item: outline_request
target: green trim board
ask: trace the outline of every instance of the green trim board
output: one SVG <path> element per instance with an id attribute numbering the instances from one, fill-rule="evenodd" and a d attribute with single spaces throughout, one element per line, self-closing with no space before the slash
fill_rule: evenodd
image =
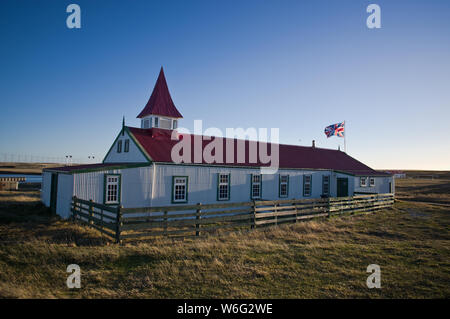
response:
<path id="1" fill-rule="evenodd" d="M 312 194 L 312 174 L 307 174 L 303 175 L 303 197 L 310 197 Z M 309 194 L 306 194 L 305 190 L 306 178 L 307 176 L 310 177 L 310 190 Z"/>
<path id="2" fill-rule="evenodd" d="M 217 195 L 216 200 L 219 201 L 228 201 L 230 200 L 231 180 L 231 174 L 229 173 L 217 173 Z M 228 190 L 227 188 L 228 194 L 228 198 L 224 199 L 220 199 L 219 195 L 220 191 L 220 175 L 228 175 Z"/>
<path id="3" fill-rule="evenodd" d="M 120 205 L 121 201 L 121 183 L 122 179 L 121 178 L 121 174 L 112 174 L 106 173 L 104 174 L 103 193 L 103 204 L 106 205 L 110 205 L 114 206 L 116 205 Z M 106 203 L 106 199 L 107 183 L 107 177 L 109 176 L 118 176 L 118 192 L 117 196 L 118 202 L 116 203 Z"/>
<path id="4" fill-rule="evenodd" d="M 238 166 L 232 165 L 214 164 L 192 163 L 181 163 L 165 162 L 151 161 L 154 163 L 160 165 L 173 165 L 192 166 L 196 166 L 216 168 L 229 168 L 250 169 L 261 170 L 262 167 L 248 166 Z M 351 173 L 338 170 L 321 168 L 278 168 L 278 171 L 289 171 L 287 170 L 296 171 L 310 171 L 317 172 L 315 171 L 321 172 L 326 171 L 332 173 L 337 173 L 352 176 L 360 176 Z M 363 176 L 386 177 L 393 177 L 390 175 L 369 175 L 360 175 Z"/>
<path id="5" fill-rule="evenodd" d="M 102 161 L 103 164 L 105 160 L 108 156 L 112 150 L 116 142 L 122 134 L 121 135 L 122 130 L 117 136 L 113 142 L 111 146 L 105 156 L 103 160 Z"/>
<path id="6" fill-rule="evenodd" d="M 331 176 L 329 175 L 322 175 L 322 195 L 327 195 L 329 196 L 330 195 L 331 183 Z M 325 191 L 325 177 L 328 177 L 328 192 L 325 194 L 324 189 Z"/>
<path id="7" fill-rule="evenodd" d="M 49 206 L 53 213 L 56 213 L 57 205 L 57 197 L 58 183 L 59 175 L 57 172 L 53 172 L 52 174 L 51 172 L 51 180 L 50 191 Z"/>
<path id="8" fill-rule="evenodd" d="M 71 171 L 61 171 L 54 169 L 48 168 L 50 169 L 45 169 L 42 171 L 47 172 L 57 172 L 60 174 L 67 174 L 69 175 L 83 173 L 99 171 L 107 171 L 117 169 L 124 169 L 150 166 L 153 164 L 151 163 L 124 163 L 122 164 L 118 163 L 117 165 L 105 166 L 101 167 L 87 168 L 79 169 Z"/>
<path id="9" fill-rule="evenodd" d="M 137 140 L 134 136 L 130 131 L 128 127 L 125 127 L 125 129 L 127 133 L 130 137 L 141 152 L 144 156 L 149 162 L 152 162 L 151 156 L 149 155 L 143 147 Z"/>
<path id="10" fill-rule="evenodd" d="M 148 153 L 144 150 L 142 146 L 136 139 L 127 127 L 125 127 L 125 131 L 141 153 L 146 159 L 148 162 L 152 162 L 152 160 Z M 121 130 L 114 141 L 103 159 L 102 163 L 105 163 L 106 158 L 108 157 L 117 141 L 122 135 L 122 130 Z"/>
<path id="11" fill-rule="evenodd" d="M 172 176 L 172 185 L 171 198 L 171 202 L 174 204 L 183 203 L 187 203 L 188 201 L 188 190 L 189 180 L 189 176 Z M 183 201 L 175 201 L 175 188 L 174 190 L 175 183 L 175 179 L 177 178 L 186 178 L 185 195 L 185 200 Z"/>
<path id="12" fill-rule="evenodd" d="M 289 186 L 290 176 L 287 174 L 279 174 L 279 190 L 278 194 L 279 198 L 287 198 L 289 195 Z M 286 176 L 287 178 L 287 183 L 286 181 L 287 186 L 286 195 L 281 195 L 281 184 L 282 184 L 281 180 L 282 176 Z"/>

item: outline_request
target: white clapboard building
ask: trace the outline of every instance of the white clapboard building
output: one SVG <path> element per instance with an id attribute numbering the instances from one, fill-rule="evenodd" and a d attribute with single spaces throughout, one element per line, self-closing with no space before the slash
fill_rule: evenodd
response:
<path id="1" fill-rule="evenodd" d="M 262 199 L 269 200 L 350 196 L 357 194 L 392 193 L 394 188 L 392 175 L 376 171 L 339 150 L 279 144 L 279 170 L 272 174 L 261 174 L 262 161 L 250 160 L 249 151 L 254 147 L 260 148 L 262 143 L 253 141 L 224 138 L 203 139 L 203 136 L 177 133 L 178 122 L 182 117 L 172 101 L 162 68 L 148 103 L 137 117 L 141 120 L 141 128 L 130 127 L 123 125 L 102 162 L 98 164 L 82 165 L 43 169 L 42 202 L 63 217 L 69 217 L 72 196 L 108 205 L 121 205 L 125 207 L 142 207 L 186 204 L 228 202 L 245 202 Z M 213 162 L 195 158 L 195 150 L 202 152 L 214 141 L 223 143 L 223 160 Z M 171 155 L 172 149 L 182 138 L 192 142 L 192 159 L 174 163 Z M 244 158 L 237 158 L 238 148 L 246 150 Z M 233 152 L 227 151 L 226 145 L 230 142 L 234 143 Z M 193 144 L 200 141 L 199 148 Z M 267 143 L 268 150 L 274 146 Z"/>

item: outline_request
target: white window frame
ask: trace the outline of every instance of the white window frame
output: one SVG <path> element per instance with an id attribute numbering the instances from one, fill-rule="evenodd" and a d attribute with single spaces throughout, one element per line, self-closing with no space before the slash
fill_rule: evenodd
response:
<path id="1" fill-rule="evenodd" d="M 129 151 L 130 144 L 130 140 L 128 139 L 126 139 L 124 143 L 124 152 L 128 153 Z"/>
<path id="2" fill-rule="evenodd" d="M 154 122 L 153 120 L 154 124 L 153 127 L 158 128 L 159 128 L 159 118 L 158 117 L 154 117 Z"/>
<path id="3" fill-rule="evenodd" d="M 360 187 L 367 187 L 367 177 L 360 177 Z"/>
<path id="4" fill-rule="evenodd" d="M 186 203 L 188 200 L 188 176 L 173 176 L 172 202 L 175 203 Z M 182 187 L 180 186 L 184 186 L 184 194 L 183 198 L 176 198 L 178 194 L 177 193 L 177 187 Z"/>
<path id="5" fill-rule="evenodd" d="M 260 174 L 251 174 L 251 186 L 250 195 L 251 199 L 261 199 L 262 195 L 262 175 Z M 254 193 L 254 186 L 259 186 L 259 194 L 255 196 Z M 258 179 L 260 180 L 258 181 L 254 181 Z"/>
<path id="6" fill-rule="evenodd" d="M 107 204 L 119 204 L 120 202 L 120 196 L 121 186 L 120 188 L 121 180 L 121 175 L 119 174 L 106 174 L 105 177 L 105 188 L 104 203 Z"/>
<path id="7" fill-rule="evenodd" d="M 230 181 L 231 175 L 227 173 L 218 173 L 218 180 L 217 199 L 219 201 L 225 201 L 230 200 Z M 224 193 L 220 191 L 225 188 L 226 197 L 220 196 Z M 226 180 L 225 180 L 221 178 L 226 178 Z"/>
<path id="8" fill-rule="evenodd" d="M 279 197 L 281 198 L 285 198 L 289 196 L 289 175 L 285 174 L 284 175 L 280 174 L 279 179 Z M 285 190 L 285 194 L 282 193 L 283 185 L 286 186 Z M 283 178 L 287 178 L 284 180 L 283 182 Z"/>
<path id="9" fill-rule="evenodd" d="M 117 153 L 122 153 L 122 140 L 118 140 L 117 145 Z"/>
<path id="10" fill-rule="evenodd" d="M 375 178 L 373 177 L 369 177 L 369 185 L 370 187 L 374 187 L 375 185 Z"/>

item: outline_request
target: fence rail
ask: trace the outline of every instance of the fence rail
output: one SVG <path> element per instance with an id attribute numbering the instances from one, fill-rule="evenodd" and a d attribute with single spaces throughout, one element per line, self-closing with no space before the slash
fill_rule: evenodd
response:
<path id="1" fill-rule="evenodd" d="M 340 214 L 358 212 L 368 212 L 393 206 L 394 200 L 394 194 L 361 195 L 349 197 L 318 199 L 300 199 L 265 201 L 256 201 L 235 203 L 203 204 L 199 203 L 194 205 L 129 208 L 105 205 L 73 197 L 71 210 L 73 220 L 83 222 L 96 229 L 118 242 L 127 239 L 133 239 L 158 236 L 197 236 L 223 228 L 254 228 L 261 226 L 277 225 L 284 223 L 294 223 L 301 220 L 319 217 L 329 217 Z"/>

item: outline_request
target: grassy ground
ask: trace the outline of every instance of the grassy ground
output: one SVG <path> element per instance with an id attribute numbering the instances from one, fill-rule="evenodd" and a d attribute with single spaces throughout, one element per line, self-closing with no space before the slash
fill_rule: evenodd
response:
<path id="1" fill-rule="evenodd" d="M 397 198 L 402 200 L 426 202 L 432 202 L 439 203 L 450 204 L 450 178 L 445 179 L 397 179 L 395 182 L 396 186 Z"/>
<path id="2" fill-rule="evenodd" d="M 45 163 L 16 163 L 4 162 L 0 162 L 0 174 L 41 174 L 43 169 L 53 167 L 64 166 L 63 164 Z"/>
<path id="3" fill-rule="evenodd" d="M 450 223 L 449 206 L 404 201 L 397 203 L 394 208 L 366 215 L 354 215 L 313 221 L 246 232 L 216 235 L 198 239 L 179 241 L 164 239 L 120 246 L 111 243 L 96 231 L 61 220 L 53 216 L 39 203 L 38 192 L 0 192 L 0 297 L 26 298 L 200 298 L 374 298 L 450 298 Z M 80 264 L 82 275 L 82 288 L 69 290 L 66 286 L 66 266 L 72 263 Z M 366 269 L 369 264 L 381 265 L 382 289 L 368 289 L 366 285 Z"/>

